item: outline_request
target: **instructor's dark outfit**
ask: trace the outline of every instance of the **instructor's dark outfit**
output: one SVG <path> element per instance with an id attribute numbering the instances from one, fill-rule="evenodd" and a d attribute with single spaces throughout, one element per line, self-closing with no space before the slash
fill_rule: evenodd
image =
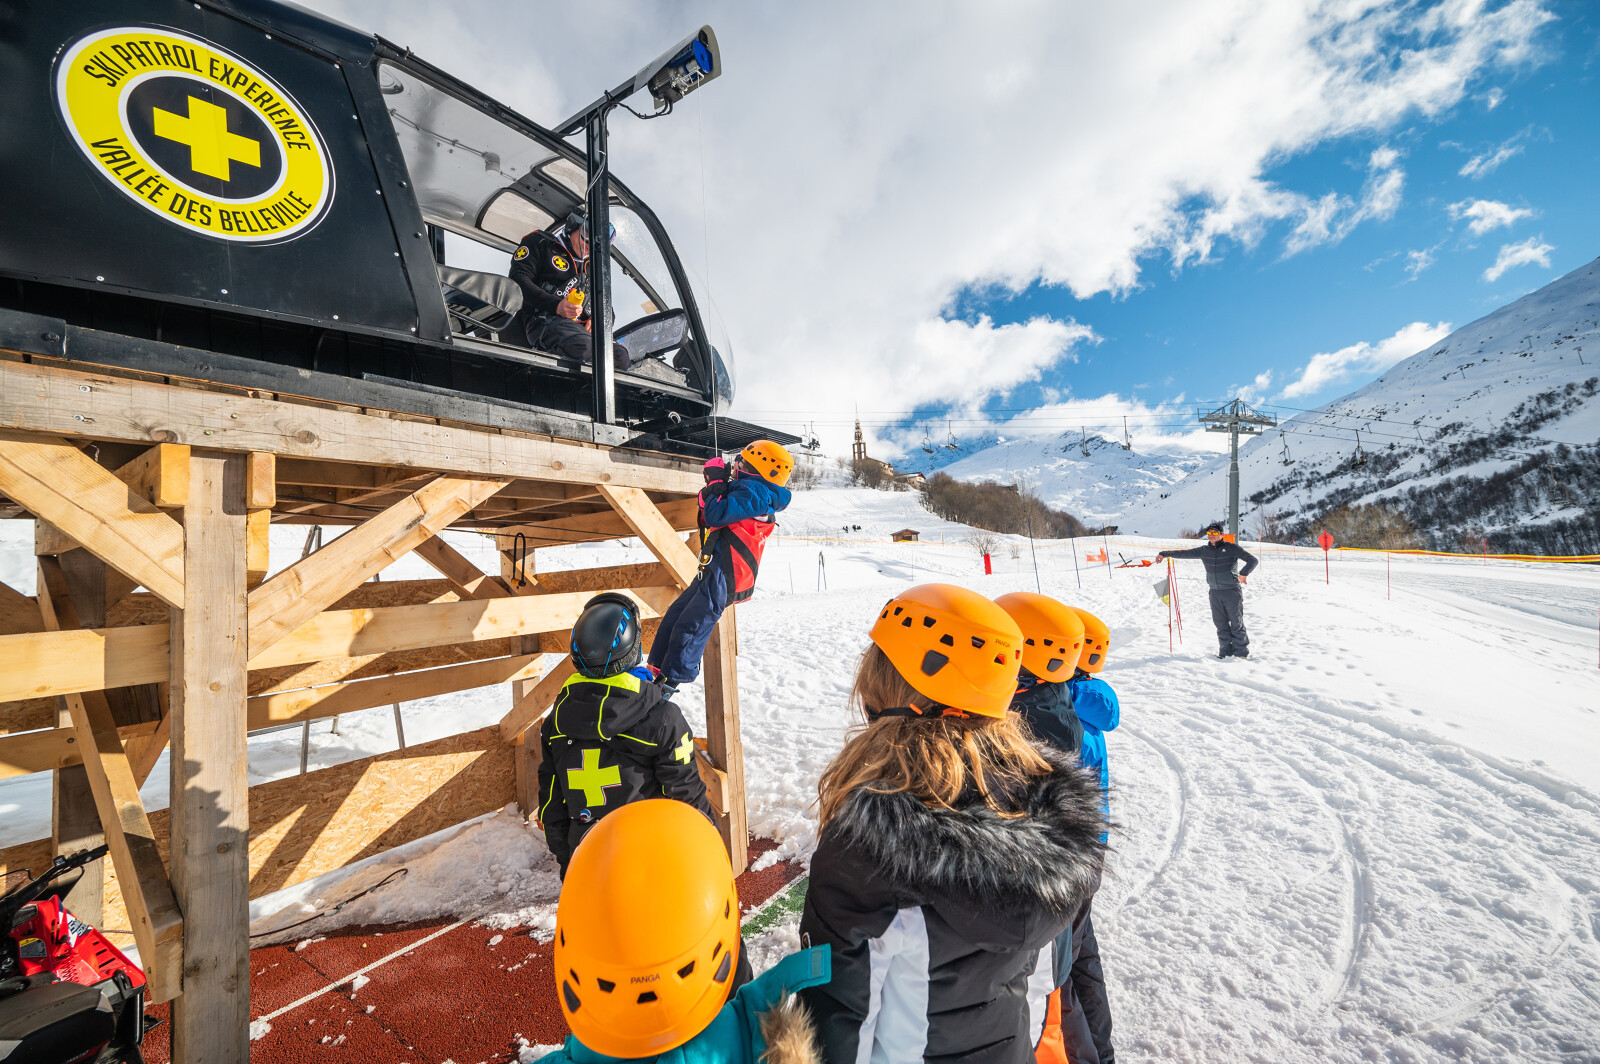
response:
<path id="1" fill-rule="evenodd" d="M 1237 577 L 1249 575 L 1258 565 L 1258 559 L 1232 542 L 1219 539 L 1217 543 L 1186 550 L 1160 552 L 1160 556 L 1176 559 L 1200 559 L 1205 566 L 1212 614 L 1218 637 L 1220 656 L 1248 657 L 1248 638 L 1244 624 L 1242 590 Z M 1235 566 L 1242 561 L 1245 567 L 1236 573 Z"/>
<path id="2" fill-rule="evenodd" d="M 562 357 L 588 361 L 591 353 L 591 337 L 583 323 L 589 319 L 586 308 L 576 320 L 559 317 L 556 308 L 572 288 L 584 289 L 584 277 L 581 264 L 562 240 L 546 231 L 536 231 L 525 236 L 514 254 L 509 276 L 523 292 L 523 307 L 508 330 L 516 340 L 519 327 L 523 331 L 529 347 Z"/>

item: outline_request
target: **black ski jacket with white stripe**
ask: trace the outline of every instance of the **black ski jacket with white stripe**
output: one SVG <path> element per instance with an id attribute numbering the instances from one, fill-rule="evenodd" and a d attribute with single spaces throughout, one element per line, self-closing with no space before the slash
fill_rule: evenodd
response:
<path id="1" fill-rule="evenodd" d="M 1045 1017 L 1046 996 L 1058 986 L 1055 940 L 1099 881 L 1105 823 L 1099 782 L 1071 756 L 1040 745 L 1054 771 L 1013 788 L 1003 803 L 1021 815 L 1005 818 L 989 809 L 974 791 L 953 810 L 929 808 L 907 794 L 857 789 L 823 830 L 815 854 L 800 929 L 815 943 L 833 946 L 833 980 L 801 993 L 814 1017 L 828 1064 L 1031 1064 Z"/>

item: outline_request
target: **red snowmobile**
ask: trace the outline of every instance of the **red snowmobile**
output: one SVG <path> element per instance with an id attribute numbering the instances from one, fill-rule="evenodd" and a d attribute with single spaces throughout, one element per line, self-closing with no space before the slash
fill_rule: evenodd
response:
<path id="1" fill-rule="evenodd" d="M 106 846 L 56 859 L 42 875 L 25 881 L 0 896 L 0 1063 L 15 1064 L 143 1064 L 139 1048 L 145 1032 L 144 1000 L 147 983 L 143 972 L 97 930 L 81 922 L 64 907 L 63 899 L 83 876 L 82 867 L 106 856 Z"/>

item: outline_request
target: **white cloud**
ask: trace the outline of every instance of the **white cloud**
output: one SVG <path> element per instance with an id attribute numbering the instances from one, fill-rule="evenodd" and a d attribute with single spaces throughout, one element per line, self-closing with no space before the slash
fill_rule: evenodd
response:
<path id="1" fill-rule="evenodd" d="M 1498 107 L 1505 99 L 1505 92 L 1497 86 L 1489 90 L 1484 96 L 1484 101 L 1486 109 L 1491 111 Z"/>
<path id="2" fill-rule="evenodd" d="M 1408 276 L 1408 282 L 1416 279 L 1421 273 L 1430 268 L 1435 263 L 1438 246 L 1432 248 L 1409 250 L 1407 254 L 1407 263 L 1405 270 Z"/>
<path id="3" fill-rule="evenodd" d="M 1469 229 L 1473 236 L 1480 236 L 1500 226 L 1510 227 L 1519 219 L 1533 216 L 1533 209 L 1512 207 L 1502 202 L 1478 199 L 1450 204 L 1448 210 L 1453 220 L 1470 219 Z"/>
<path id="4" fill-rule="evenodd" d="M 1520 133 L 1494 149 L 1470 157 L 1458 172 L 1460 176 L 1476 179 L 1486 176 L 1508 160 L 1522 153 L 1524 134 Z"/>
<path id="5" fill-rule="evenodd" d="M 1316 201 L 1303 200 L 1300 209 L 1302 218 L 1286 242 L 1285 255 L 1293 255 L 1324 244 L 1340 242 L 1362 222 L 1371 219 L 1383 220 L 1393 216 L 1401 202 L 1405 173 L 1397 165 L 1400 153 L 1386 146 L 1372 151 L 1360 202 L 1331 191 Z"/>
<path id="6" fill-rule="evenodd" d="M 970 391 L 1009 387 L 1069 352 L 1055 326 L 941 325 L 956 295 L 973 288 L 1018 292 L 1035 283 L 1065 287 L 1080 297 L 1136 289 L 1143 268 L 1164 257 L 1177 266 L 1214 255 L 1220 241 L 1254 242 L 1276 221 L 1291 221 L 1298 250 L 1336 239 L 1357 219 L 1386 217 L 1398 203 L 1405 175 L 1382 148 L 1369 160 L 1364 191 L 1322 213 L 1322 200 L 1274 185 L 1263 175 L 1290 156 L 1342 138 L 1380 138 L 1402 123 L 1435 119 L 1480 88 L 1481 77 L 1530 60 L 1530 42 L 1550 17 L 1545 0 L 1447 0 L 1427 7 L 1405 0 L 1155 0 L 1142 4 L 949 5 L 930 18 L 919 6 L 846 3 L 752 4 L 734 0 L 646 3 L 440 5 L 422 0 L 307 0 L 353 25 L 383 34 L 537 121 L 561 119 L 704 21 L 716 27 L 727 73 L 660 121 L 638 122 L 618 111 L 610 124 L 613 170 L 659 213 L 687 262 L 709 279 L 740 358 L 738 412 L 847 409 L 854 399 L 914 392 L 959 403 Z M 982 364 L 929 365 L 928 358 L 972 358 L 977 350 L 1001 363 L 993 379 Z"/>
<path id="7" fill-rule="evenodd" d="M 1233 394 L 1247 402 L 1252 403 L 1258 402 L 1265 397 L 1270 388 L 1273 377 L 1273 373 L 1270 369 L 1257 375 L 1250 385 L 1232 390 Z"/>
<path id="8" fill-rule="evenodd" d="M 1390 337 L 1373 344 L 1363 341 L 1330 353 L 1314 354 L 1297 377 L 1278 396 L 1282 399 L 1294 399 L 1318 394 L 1324 389 L 1360 374 L 1378 374 L 1404 359 L 1428 347 L 1451 332 L 1451 323 L 1441 321 L 1433 325 L 1420 321 L 1407 324 Z"/>
<path id="9" fill-rule="evenodd" d="M 1536 264 L 1546 269 L 1551 267 L 1549 255 L 1556 247 L 1542 242 L 1542 237 L 1533 237 L 1518 243 L 1503 245 L 1499 250 L 1495 263 L 1486 270 L 1483 275 L 1484 280 L 1491 283 L 1496 282 L 1504 273 L 1516 267 L 1528 264 Z"/>

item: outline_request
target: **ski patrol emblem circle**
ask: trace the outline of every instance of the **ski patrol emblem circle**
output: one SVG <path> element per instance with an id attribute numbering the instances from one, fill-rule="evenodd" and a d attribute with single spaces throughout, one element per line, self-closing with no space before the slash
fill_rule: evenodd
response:
<path id="1" fill-rule="evenodd" d="M 562 256 L 558 254 L 552 256 L 551 260 L 551 264 L 556 270 L 566 272 L 569 268 L 569 261 Z"/>
<path id="2" fill-rule="evenodd" d="M 215 45 L 176 30 L 150 27 L 117 27 L 88 34 L 64 50 L 56 69 L 56 98 L 63 120 L 94 169 L 126 196 L 171 223 L 226 241 L 263 244 L 293 239 L 313 228 L 325 215 L 334 197 L 335 179 L 325 145 L 304 109 L 267 74 Z"/>

